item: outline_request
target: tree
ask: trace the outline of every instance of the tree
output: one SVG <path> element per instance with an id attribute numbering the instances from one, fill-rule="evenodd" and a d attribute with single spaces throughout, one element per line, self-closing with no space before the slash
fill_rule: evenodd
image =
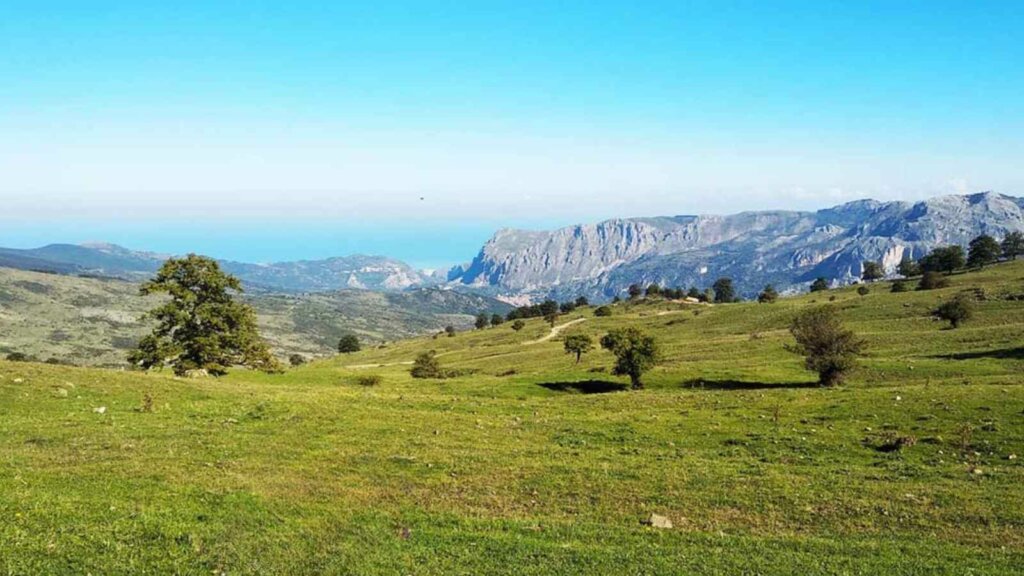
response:
<path id="1" fill-rule="evenodd" d="M 810 292 L 814 292 L 825 291 L 829 289 L 829 283 L 827 279 L 823 277 L 819 277 L 814 280 L 810 286 Z"/>
<path id="2" fill-rule="evenodd" d="M 589 300 L 584 296 L 579 296 L 575 301 L 576 308 L 577 307 L 585 307 L 589 306 Z"/>
<path id="3" fill-rule="evenodd" d="M 973 268 L 982 268 L 986 265 L 997 262 L 1002 250 L 1000 245 L 993 237 L 986 234 L 983 234 L 970 241 L 968 248 L 967 266 Z"/>
<path id="4" fill-rule="evenodd" d="M 575 302 L 566 302 L 560 304 L 559 311 L 564 314 L 566 314 L 574 311 L 576 307 Z"/>
<path id="5" fill-rule="evenodd" d="M 300 366 L 306 363 L 306 358 L 300 354 L 296 354 L 289 355 L 289 364 L 294 367 Z"/>
<path id="6" fill-rule="evenodd" d="M 414 360 L 412 368 L 410 370 L 410 375 L 414 378 L 425 379 L 444 378 L 444 373 L 436 356 L 436 352 L 432 350 L 420 353 Z"/>
<path id="7" fill-rule="evenodd" d="M 129 363 L 147 369 L 169 364 L 179 376 L 191 371 L 204 370 L 213 375 L 223 375 L 231 366 L 240 365 L 267 372 L 279 372 L 283 369 L 259 334 L 254 310 L 246 304 L 235 300 L 234 295 L 243 291 L 237 278 L 223 272 L 216 261 L 206 257 L 190 254 L 183 258 L 171 258 L 164 263 L 154 278 L 143 284 L 140 290 L 141 295 L 167 294 L 170 298 L 162 305 L 150 311 L 147 316 L 156 320 L 157 324 L 152 333 L 142 338 L 137 348 L 129 354 Z"/>
<path id="8" fill-rule="evenodd" d="M 881 263 L 876 261 L 864 261 L 862 264 L 862 279 L 867 282 L 870 282 L 884 278 L 885 272 Z"/>
<path id="9" fill-rule="evenodd" d="M 688 298 L 691 298 L 699 300 L 701 295 L 701 293 L 697 287 L 691 287 L 686 294 Z"/>
<path id="10" fill-rule="evenodd" d="M 645 295 L 648 297 L 655 297 L 661 295 L 662 291 L 661 287 L 657 283 L 652 283 L 646 288 Z"/>
<path id="11" fill-rule="evenodd" d="M 932 315 L 937 318 L 950 322 L 951 328 L 956 329 L 962 323 L 973 317 L 974 307 L 972 300 L 968 296 L 961 294 L 952 299 L 945 302 L 932 311 Z"/>
<path id="12" fill-rule="evenodd" d="M 862 297 L 867 295 L 870 293 L 870 289 L 866 286 L 862 285 L 857 288 L 857 291 L 858 295 L 862 296 Z"/>
<path id="13" fill-rule="evenodd" d="M 612 304 L 618 304 L 622 302 L 622 298 L 620 296 L 616 295 L 615 295 L 612 300 Z"/>
<path id="14" fill-rule="evenodd" d="M 628 288 L 628 294 L 631 299 L 637 299 L 643 294 L 643 290 L 639 284 L 631 284 Z"/>
<path id="15" fill-rule="evenodd" d="M 489 319 L 487 315 L 483 313 L 479 313 L 476 317 L 474 325 L 476 329 L 480 330 L 486 328 L 489 324 Z"/>
<path id="16" fill-rule="evenodd" d="M 612 373 L 619 375 L 628 375 L 633 389 L 643 389 L 642 375 L 656 364 L 660 358 L 660 349 L 655 339 L 635 327 L 627 327 L 614 330 L 605 335 L 600 342 L 602 348 L 609 350 L 616 356 L 616 363 Z"/>
<path id="17" fill-rule="evenodd" d="M 564 349 L 567 354 L 575 354 L 576 358 L 576 364 L 580 363 L 582 355 L 594 349 L 593 341 L 590 336 L 583 334 L 570 334 L 564 340 Z"/>
<path id="18" fill-rule="evenodd" d="M 517 332 L 521 330 L 525 327 L 525 322 L 520 319 L 516 319 L 512 324 L 512 329 Z"/>
<path id="19" fill-rule="evenodd" d="M 734 302 L 736 298 L 732 280 L 726 277 L 722 277 L 715 281 L 712 287 L 714 294 L 714 303 L 727 303 Z"/>
<path id="20" fill-rule="evenodd" d="M 497 326 L 501 325 L 505 321 L 504 317 L 499 314 L 492 314 L 490 321 L 491 326 Z"/>
<path id="21" fill-rule="evenodd" d="M 557 314 L 559 310 L 559 305 L 556 301 L 548 299 L 542 302 L 539 306 L 539 316 L 547 316 L 553 313 Z"/>
<path id="22" fill-rule="evenodd" d="M 1004 238 L 1001 244 L 1002 255 L 1006 258 L 1012 260 L 1016 260 L 1019 255 L 1024 254 L 1024 233 L 1019 231 L 1015 231 L 1007 234 Z"/>
<path id="23" fill-rule="evenodd" d="M 796 341 L 796 346 L 789 348 L 794 352 L 805 356 L 805 367 L 819 375 L 819 383 L 823 386 L 831 386 L 841 384 L 848 372 L 856 366 L 856 358 L 862 354 L 866 344 L 851 331 L 844 328 L 835 309 L 830 306 L 822 306 L 805 311 L 795 318 L 789 328 Z"/>
<path id="24" fill-rule="evenodd" d="M 358 337 L 354 334 L 346 334 L 340 338 L 338 345 L 338 352 L 344 354 L 357 352 L 361 350 L 361 343 Z"/>
<path id="25" fill-rule="evenodd" d="M 905 292 L 909 291 L 906 281 L 897 281 L 892 284 L 891 292 L 896 293 Z"/>
<path id="26" fill-rule="evenodd" d="M 612 309 L 608 306 L 600 306 L 594 310 L 594 315 L 598 317 L 607 317 L 612 315 Z"/>
<path id="27" fill-rule="evenodd" d="M 456 334 L 456 330 L 454 326 L 452 325 L 447 325 L 444 329 L 444 331 L 448 337 L 454 337 Z"/>
<path id="28" fill-rule="evenodd" d="M 544 315 L 544 320 L 553 328 L 559 317 L 559 311 L 554 311 Z"/>
<path id="29" fill-rule="evenodd" d="M 965 266 L 965 258 L 963 248 L 957 245 L 939 247 L 934 249 L 920 261 L 921 271 L 926 272 L 930 271 L 950 273 Z"/>
<path id="30" fill-rule="evenodd" d="M 906 255 L 905 255 L 896 269 L 898 273 L 906 278 L 914 277 L 921 274 L 921 268 L 919 264 Z"/>
<path id="31" fill-rule="evenodd" d="M 919 290 L 928 290 L 946 288 L 949 284 L 949 279 L 945 277 L 940 273 L 935 271 L 927 271 L 922 275 L 917 288 Z"/>
<path id="32" fill-rule="evenodd" d="M 758 303 L 773 303 L 777 300 L 779 296 L 777 292 L 774 288 L 772 284 L 767 284 L 758 296 Z"/>

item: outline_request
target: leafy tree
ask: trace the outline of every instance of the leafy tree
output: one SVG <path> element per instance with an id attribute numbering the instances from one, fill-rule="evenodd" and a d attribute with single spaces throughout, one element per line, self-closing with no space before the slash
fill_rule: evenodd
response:
<path id="1" fill-rule="evenodd" d="M 934 249 L 920 261 L 920 265 L 923 272 L 929 271 L 951 273 L 956 270 L 965 266 L 965 255 L 962 247 L 957 245 L 952 245 Z"/>
<path id="2" fill-rule="evenodd" d="M 525 327 L 525 322 L 520 319 L 516 319 L 512 324 L 512 329 L 517 332 L 521 330 Z"/>
<path id="3" fill-rule="evenodd" d="M 910 290 L 905 281 L 897 281 L 892 284 L 891 292 L 895 293 L 906 292 Z"/>
<path id="4" fill-rule="evenodd" d="M 594 310 L 594 315 L 598 317 L 607 317 L 612 315 L 613 311 L 609 306 L 600 306 Z"/>
<path id="5" fill-rule="evenodd" d="M 143 295 L 164 293 L 170 296 L 166 303 L 150 311 L 147 316 L 156 320 L 157 324 L 152 333 L 142 338 L 137 348 L 129 354 L 129 362 L 146 370 L 169 364 L 179 376 L 194 370 L 204 370 L 213 375 L 223 375 L 232 365 L 241 365 L 267 372 L 281 372 L 281 367 L 258 332 L 255 313 L 251 307 L 234 299 L 233 294 L 243 291 L 239 279 L 222 272 L 216 260 L 192 254 L 182 258 L 171 258 L 164 263 L 154 278 L 146 282 L 139 291 Z"/>
<path id="6" fill-rule="evenodd" d="M 1012 260 L 1016 260 L 1019 255 L 1024 254 L 1024 233 L 1018 231 L 1014 231 L 1007 234 L 1004 238 L 1001 244 L 1002 255 L 1006 258 Z"/>
<path id="7" fill-rule="evenodd" d="M 557 314 L 559 310 L 559 305 L 556 301 L 548 299 L 542 302 L 539 306 L 539 316 L 547 316 L 551 314 Z"/>
<path id="8" fill-rule="evenodd" d="M 971 240 L 968 247 L 967 266 L 974 268 L 982 268 L 986 265 L 997 262 L 1002 250 L 1000 244 L 991 236 L 984 234 Z"/>
<path id="9" fill-rule="evenodd" d="M 711 288 L 706 288 L 703 293 L 698 299 L 702 302 L 713 302 L 715 298 L 715 291 Z"/>
<path id="10" fill-rule="evenodd" d="M 559 317 L 559 311 L 554 311 L 544 315 L 544 320 L 553 328 Z"/>
<path id="11" fill-rule="evenodd" d="M 871 290 L 866 286 L 862 285 L 857 288 L 857 293 L 861 296 L 865 296 L 869 294 Z"/>
<path id="12" fill-rule="evenodd" d="M 643 290 L 639 284 L 631 284 L 628 288 L 628 294 L 631 299 L 637 299 L 643 294 Z"/>
<path id="13" fill-rule="evenodd" d="M 701 293 L 697 287 L 691 287 L 687 293 L 687 297 L 699 300 L 700 299 Z"/>
<path id="14" fill-rule="evenodd" d="M 574 311 L 576 307 L 575 302 L 565 302 L 560 305 L 559 310 L 561 313 L 566 314 Z"/>
<path id="15" fill-rule="evenodd" d="M 643 389 L 642 375 L 656 364 L 660 358 L 660 349 L 655 339 L 635 327 L 627 327 L 614 330 L 605 335 L 600 342 L 602 348 L 609 350 L 616 356 L 616 364 L 613 371 L 615 375 L 628 375 L 633 389 Z"/>
<path id="16" fill-rule="evenodd" d="M 622 298 L 620 296 L 616 295 L 615 295 L 612 300 L 612 304 L 618 304 L 622 302 Z"/>
<path id="17" fill-rule="evenodd" d="M 586 307 L 590 305 L 588 299 L 584 296 L 579 296 L 575 301 L 576 308 L 577 307 Z"/>
<path id="18" fill-rule="evenodd" d="M 774 303 L 778 299 L 779 295 L 775 289 L 772 284 L 767 284 L 758 296 L 758 303 Z"/>
<path id="19" fill-rule="evenodd" d="M 361 343 L 357 335 L 353 334 L 346 334 L 339 339 L 338 348 L 339 353 L 343 353 L 344 354 L 357 352 L 361 350 Z"/>
<path id="20" fill-rule="evenodd" d="M 306 358 L 300 354 L 295 354 L 289 355 L 289 362 L 291 366 L 295 367 L 300 366 L 306 363 Z"/>
<path id="21" fill-rule="evenodd" d="M 448 337 L 453 337 L 456 335 L 456 331 L 455 327 L 451 325 L 447 325 L 444 330 L 444 331 Z"/>
<path id="22" fill-rule="evenodd" d="M 953 329 L 957 328 L 962 323 L 972 318 L 974 313 L 974 305 L 972 301 L 968 296 L 961 294 L 954 298 L 945 302 L 932 311 L 932 315 L 937 318 L 948 321 Z"/>
<path id="23" fill-rule="evenodd" d="M 920 265 L 909 257 L 905 255 L 898 266 L 896 271 L 902 276 L 908 278 L 920 275 L 922 271 Z"/>
<path id="24" fill-rule="evenodd" d="M 499 314 L 492 314 L 490 321 L 491 326 L 497 326 L 501 325 L 505 321 L 504 317 Z"/>
<path id="25" fill-rule="evenodd" d="M 732 280 L 726 277 L 723 277 L 716 280 L 712 287 L 714 294 L 714 303 L 730 303 L 736 301 L 736 295 Z"/>
<path id="26" fill-rule="evenodd" d="M 949 284 L 949 280 L 940 273 L 935 271 L 927 271 L 922 275 L 917 288 L 919 290 L 928 290 L 946 288 Z"/>
<path id="27" fill-rule="evenodd" d="M 580 363 L 582 355 L 594 349 L 593 339 L 589 336 L 584 334 L 570 334 L 564 340 L 564 349 L 567 354 L 575 354 L 576 358 L 576 364 Z"/>
<path id="28" fill-rule="evenodd" d="M 841 384 L 848 372 L 856 366 L 856 358 L 862 354 L 866 343 L 844 327 L 835 309 L 830 306 L 824 306 L 806 310 L 795 318 L 789 328 L 797 344 L 789 349 L 794 352 L 805 356 L 805 367 L 819 375 L 819 383 L 823 386 L 831 386 Z"/>
<path id="29" fill-rule="evenodd" d="M 661 295 L 662 291 L 661 287 L 657 283 L 652 283 L 646 288 L 645 295 L 648 297 L 655 297 Z"/>
<path id="30" fill-rule="evenodd" d="M 867 282 L 870 282 L 884 278 L 885 272 L 881 263 L 876 261 L 864 261 L 862 264 L 862 279 Z"/>
<path id="31" fill-rule="evenodd" d="M 814 292 L 825 291 L 829 289 L 829 283 L 827 279 L 823 277 L 819 277 L 814 280 L 810 286 L 810 292 Z"/>
<path id="32" fill-rule="evenodd" d="M 413 378 L 424 379 L 432 379 L 443 378 L 445 375 L 436 356 L 436 352 L 432 350 L 420 353 L 414 360 L 412 368 L 410 370 L 410 374 Z"/>
<path id="33" fill-rule="evenodd" d="M 476 329 L 480 330 L 485 328 L 490 324 L 489 319 L 487 315 L 483 313 L 479 313 L 476 317 L 474 325 Z"/>

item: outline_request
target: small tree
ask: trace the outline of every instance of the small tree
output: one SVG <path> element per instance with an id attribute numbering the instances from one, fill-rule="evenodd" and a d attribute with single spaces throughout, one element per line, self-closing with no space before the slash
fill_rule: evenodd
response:
<path id="1" fill-rule="evenodd" d="M 862 279 L 867 282 L 872 282 L 884 278 L 885 272 L 881 263 L 876 261 L 864 261 L 862 265 Z"/>
<path id="2" fill-rule="evenodd" d="M 491 326 L 497 326 L 501 325 L 505 321 L 504 317 L 499 314 L 492 314 L 490 321 Z"/>
<path id="3" fill-rule="evenodd" d="M 643 290 L 639 284 L 631 284 L 628 288 L 628 294 L 631 299 L 637 299 L 643 294 Z"/>
<path id="4" fill-rule="evenodd" d="M 974 305 L 971 299 L 965 295 L 961 294 L 952 299 L 945 302 L 932 311 L 933 316 L 942 320 L 948 321 L 953 329 L 958 328 L 960 324 L 972 318 L 974 313 Z"/>
<path id="5" fill-rule="evenodd" d="M 907 286 L 907 282 L 903 281 L 897 281 L 892 284 L 891 292 L 896 293 L 905 292 L 909 291 L 909 287 Z"/>
<path id="6" fill-rule="evenodd" d="M 559 317 L 558 311 L 554 311 L 544 315 L 544 320 L 553 328 Z"/>
<path id="7" fill-rule="evenodd" d="M 598 317 L 607 317 L 613 314 L 611 307 L 607 306 L 600 306 L 594 310 L 594 315 Z"/>
<path id="8" fill-rule="evenodd" d="M 857 289 L 857 293 L 862 297 L 867 295 L 870 293 L 870 289 L 866 286 L 861 285 Z"/>
<path id="9" fill-rule="evenodd" d="M 479 313 L 476 317 L 474 325 L 476 329 L 481 330 L 485 328 L 490 324 L 489 319 L 487 315 L 483 313 Z"/>
<path id="10" fill-rule="evenodd" d="M 949 284 L 949 280 L 939 272 L 933 271 L 927 271 L 922 274 L 917 290 L 928 290 L 946 288 Z"/>
<path id="11" fill-rule="evenodd" d="M 921 260 L 920 264 L 922 271 L 944 272 L 948 274 L 960 268 L 964 267 L 966 262 L 964 252 L 962 247 L 957 245 L 939 247 L 934 249 L 926 256 Z"/>
<path id="12" fill-rule="evenodd" d="M 575 302 L 566 302 L 560 304 L 559 311 L 564 314 L 570 313 L 574 311 L 576 307 Z"/>
<path id="13" fill-rule="evenodd" d="M 306 363 L 305 357 L 298 353 L 289 355 L 289 362 L 292 367 L 300 366 Z"/>
<path id="14" fill-rule="evenodd" d="M 734 290 L 732 279 L 726 277 L 722 277 L 715 281 L 712 287 L 714 294 L 714 303 L 730 303 L 736 301 L 735 288 Z"/>
<path id="15" fill-rule="evenodd" d="M 804 356 L 806 369 L 817 372 L 821 386 L 831 386 L 840 384 L 856 364 L 856 358 L 861 355 L 865 347 L 865 342 L 843 326 L 834 308 L 830 306 L 822 306 L 805 311 L 796 317 L 789 328 L 796 341 L 796 345 L 790 350 Z"/>
<path id="16" fill-rule="evenodd" d="M 814 280 L 810 286 L 810 292 L 814 292 L 825 291 L 829 289 L 829 283 L 827 279 L 823 277 L 819 277 Z"/>
<path id="17" fill-rule="evenodd" d="M 622 302 L 622 298 L 620 296 L 616 295 L 615 295 L 612 300 L 612 304 L 618 304 Z"/>
<path id="18" fill-rule="evenodd" d="M 521 330 L 525 327 L 525 323 L 522 319 L 518 319 L 513 322 L 511 326 L 513 330 L 517 332 Z"/>
<path id="19" fill-rule="evenodd" d="M 652 283 L 647 287 L 645 292 L 647 297 L 655 297 L 661 295 L 662 291 L 661 287 L 657 283 Z"/>
<path id="20" fill-rule="evenodd" d="M 410 374 L 413 378 L 424 379 L 435 379 L 444 377 L 444 373 L 436 356 L 436 352 L 432 350 L 421 353 L 416 357 L 410 370 Z"/>
<path id="21" fill-rule="evenodd" d="M 593 341 L 590 336 L 583 334 L 570 334 L 564 340 L 564 349 L 567 354 L 575 354 L 576 358 L 576 364 L 580 363 L 582 355 L 594 349 Z"/>
<path id="22" fill-rule="evenodd" d="M 1019 255 L 1024 254 L 1024 233 L 1019 231 L 1015 231 L 1007 234 L 1004 238 L 1001 244 L 1002 255 L 1006 258 L 1012 260 L 1016 260 Z"/>
<path id="23" fill-rule="evenodd" d="M 1000 244 L 992 237 L 984 233 L 970 241 L 968 248 L 967 266 L 974 268 L 982 268 L 986 265 L 997 262 L 1001 252 Z"/>
<path id="24" fill-rule="evenodd" d="M 361 348 L 361 344 L 359 338 L 354 334 L 346 334 L 340 338 L 338 345 L 338 352 L 344 354 L 358 352 Z"/>
<path id="25" fill-rule="evenodd" d="M 538 308 L 540 316 L 546 316 L 553 313 L 557 314 L 560 308 L 558 303 L 553 300 L 549 299 L 544 301 L 540 304 Z"/>
<path id="26" fill-rule="evenodd" d="M 897 273 L 906 278 L 917 276 L 921 274 L 921 269 L 919 264 L 907 256 L 905 255 L 901 261 L 897 268 Z"/>
<path id="27" fill-rule="evenodd" d="M 589 306 L 589 300 L 584 296 L 579 296 L 575 301 L 575 305 L 578 307 L 585 307 Z"/>
<path id="28" fill-rule="evenodd" d="M 701 296 L 700 290 L 696 287 L 691 287 L 686 294 L 687 297 L 699 300 Z"/>
<path id="29" fill-rule="evenodd" d="M 456 333 L 456 328 L 452 325 L 447 325 L 444 329 L 445 334 L 449 337 L 455 337 Z"/>
<path id="30" fill-rule="evenodd" d="M 231 365 L 241 365 L 267 372 L 281 372 L 281 367 L 259 334 L 254 310 L 247 304 L 237 301 L 234 296 L 243 291 L 237 278 L 223 272 L 217 262 L 210 258 L 190 254 L 183 258 L 171 258 L 164 263 L 154 278 L 144 284 L 140 290 L 141 295 L 167 294 L 170 299 L 147 314 L 158 322 L 152 333 L 142 338 L 128 359 L 131 364 L 147 369 L 170 364 L 179 376 L 195 370 L 203 370 L 214 375 L 223 375 Z"/>
<path id="31" fill-rule="evenodd" d="M 772 284 L 767 284 L 758 296 L 758 303 L 774 303 L 779 297 L 778 293 L 775 289 Z"/>
<path id="32" fill-rule="evenodd" d="M 616 363 L 613 372 L 618 375 L 628 375 L 633 389 L 643 389 L 642 375 L 656 364 L 660 357 L 660 349 L 655 339 L 635 327 L 627 327 L 614 330 L 605 335 L 600 341 L 602 348 L 609 350 L 616 356 Z"/>

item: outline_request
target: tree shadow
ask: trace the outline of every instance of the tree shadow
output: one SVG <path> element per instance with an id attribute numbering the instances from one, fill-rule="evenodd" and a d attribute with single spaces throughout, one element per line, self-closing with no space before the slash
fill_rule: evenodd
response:
<path id="1" fill-rule="evenodd" d="M 566 392 L 576 392 L 586 394 L 597 394 L 623 391 L 627 389 L 629 385 L 616 382 L 600 380 L 585 380 L 587 381 L 553 382 L 539 383 L 538 385 L 553 391 Z"/>
<path id="2" fill-rule="evenodd" d="M 931 356 L 931 358 L 957 360 L 967 360 L 987 358 L 1019 360 L 1024 360 L 1024 347 L 1019 348 L 1012 348 L 993 350 L 968 352 L 948 354 L 940 354 Z"/>
<path id="3" fill-rule="evenodd" d="M 791 382 L 773 383 L 735 380 L 721 380 L 691 379 L 681 383 L 680 386 L 684 388 L 690 388 L 720 390 L 751 390 L 817 388 L 821 386 L 816 382 Z"/>

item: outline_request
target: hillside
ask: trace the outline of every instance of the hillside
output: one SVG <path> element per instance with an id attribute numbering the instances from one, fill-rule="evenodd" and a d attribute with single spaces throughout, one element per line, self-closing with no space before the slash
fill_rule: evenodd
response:
<path id="1" fill-rule="evenodd" d="M 12 352 L 20 352 L 45 360 L 50 358 L 74 364 L 124 366 L 126 353 L 150 327 L 139 319 L 160 300 L 138 296 L 138 284 L 116 279 L 88 278 L 0 268 L 0 357 Z M 257 294 L 246 297 L 257 310 L 261 330 L 277 354 L 331 355 L 341 335 L 354 332 L 366 341 L 377 342 L 409 337 L 440 330 L 450 323 L 462 329 L 471 327 L 476 313 L 506 312 L 510 307 L 490 298 L 437 289 L 419 289 L 392 293 L 351 290 L 297 295 Z"/>
<path id="2" fill-rule="evenodd" d="M 308 365 L 277 377 L 237 371 L 223 379 L 180 380 L 171 377 L 0 361 L 0 516 L 0 567 L 11 573 L 151 573 L 304 574 L 1017 574 L 1024 563 L 1024 261 L 953 276 L 950 289 L 893 294 L 880 282 L 864 297 L 849 288 L 784 299 L 775 304 L 686 305 L 665 301 L 617 305 L 611 318 L 598 318 L 587 308 L 562 317 L 559 324 L 596 337 L 616 326 L 637 325 L 659 338 L 667 357 L 647 378 L 647 390 L 625 391 L 626 380 L 607 373 L 612 358 L 604 351 L 589 352 L 577 366 L 539 318 L 517 333 L 507 325 L 446 337 L 413 339 Z M 785 326 L 798 311 L 833 298 L 845 322 L 870 345 L 859 372 L 841 389 L 821 389 L 785 345 L 791 341 Z M 953 331 L 928 316 L 929 309 L 966 289 L 981 297 L 975 318 Z M 429 348 L 462 376 L 446 380 L 412 380 L 407 362 Z M 884 451 L 894 435 L 917 440 L 904 450 Z M 672 529 L 641 525 L 653 513 L 669 518 Z M 380 375 L 377 386 L 360 386 L 359 377 Z"/>
<path id="3" fill-rule="evenodd" d="M 721 276 L 733 277 L 741 294 L 751 298 L 768 282 L 781 289 L 803 287 L 818 276 L 844 283 L 859 278 L 863 260 L 879 260 L 891 273 L 904 256 L 919 258 L 934 247 L 947 244 L 965 245 L 982 232 L 1001 238 L 1007 231 L 1024 230 L 1024 199 L 988 192 L 970 195 L 937 197 L 915 203 L 862 200 L 815 212 L 774 211 L 702 216 L 620 219 L 547 231 L 501 230 L 488 242 L 470 264 L 452 269 L 448 279 L 497 294 L 568 299 L 583 294 L 596 301 L 623 294 L 631 283 L 707 288 Z"/>

